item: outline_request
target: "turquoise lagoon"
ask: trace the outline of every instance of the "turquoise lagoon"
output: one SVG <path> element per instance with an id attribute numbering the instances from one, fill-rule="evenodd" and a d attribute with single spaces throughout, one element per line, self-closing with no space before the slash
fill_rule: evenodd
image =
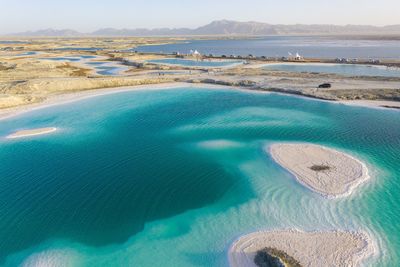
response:
<path id="1" fill-rule="evenodd" d="M 183 88 L 172 88 L 168 90 L 127 91 L 89 98 L 66 104 L 44 108 L 0 121 L 0 266 L 42 266 L 49 263 L 59 266 L 227 266 L 227 251 L 231 243 L 241 235 L 260 229 L 298 228 L 305 230 L 363 230 L 373 237 L 378 252 L 366 262 L 368 266 L 400 266 L 400 169 L 400 117 L 398 111 L 362 108 L 276 94 L 268 94 L 229 89 Z M 274 163 L 263 148 L 274 142 L 311 142 L 339 149 L 356 156 L 366 162 L 371 172 L 372 179 L 357 189 L 351 197 L 332 200 L 325 199 L 297 183 L 291 175 Z M 18 129 L 43 127 L 56 126 L 60 130 L 53 134 L 13 140 L 3 138 Z"/>
<path id="2" fill-rule="evenodd" d="M 294 72 L 322 73 L 336 74 L 340 75 L 349 76 L 365 76 L 396 77 L 400 77 L 400 68 L 394 68 L 383 66 L 355 64 L 334 64 L 312 63 L 277 63 L 275 64 L 268 64 L 263 67 L 264 69 L 277 71 Z"/>
<path id="3" fill-rule="evenodd" d="M 145 62 L 156 64 L 167 65 L 177 65 L 191 67 L 204 67 L 208 68 L 227 67 L 232 67 L 243 64 L 244 62 L 240 60 L 222 60 L 218 61 L 204 60 L 192 60 L 188 59 L 172 58 L 168 58 L 164 59 L 161 59 L 149 60 Z"/>

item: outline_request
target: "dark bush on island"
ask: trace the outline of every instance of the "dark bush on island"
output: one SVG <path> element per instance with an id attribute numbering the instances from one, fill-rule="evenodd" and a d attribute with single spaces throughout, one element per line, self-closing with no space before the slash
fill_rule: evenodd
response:
<path id="1" fill-rule="evenodd" d="M 284 263 L 282 262 L 280 258 L 274 256 L 269 254 L 265 251 L 258 251 L 256 255 L 254 260 L 255 264 L 259 267 L 285 267 Z"/>
<path id="2" fill-rule="evenodd" d="M 326 165 L 312 165 L 314 166 L 310 167 L 311 170 L 319 172 L 317 171 L 325 171 L 330 169 L 330 167 Z"/>
<path id="3" fill-rule="evenodd" d="M 284 252 L 274 248 L 265 248 L 265 249 L 258 251 L 255 257 L 254 262 L 258 267 L 302 267 L 299 262 Z"/>

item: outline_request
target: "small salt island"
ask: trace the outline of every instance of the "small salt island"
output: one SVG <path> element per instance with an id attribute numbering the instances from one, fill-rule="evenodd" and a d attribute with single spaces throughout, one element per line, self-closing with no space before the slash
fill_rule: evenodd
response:
<path id="1" fill-rule="evenodd" d="M 27 137 L 41 135 L 48 134 L 57 131 L 57 128 L 53 127 L 46 127 L 48 128 L 44 128 L 30 129 L 18 131 L 12 134 L 7 136 L 6 138 L 10 139 L 14 139 Z"/>
<path id="2" fill-rule="evenodd" d="M 365 164 L 353 157 L 344 153 L 328 148 L 322 146 L 310 144 L 274 144 L 270 146 L 269 151 L 275 161 L 294 175 L 300 183 L 314 191 L 321 194 L 326 197 L 338 197 L 348 195 L 352 192 L 352 190 L 363 182 L 369 179 L 368 170 Z"/>
<path id="3" fill-rule="evenodd" d="M 363 260 L 373 253 L 374 247 L 368 236 L 362 233 L 354 232 L 337 231 L 321 232 L 304 232 L 296 230 L 281 230 L 283 231 L 256 232 L 242 237 L 233 243 L 229 251 L 229 262 L 231 267 L 262 267 L 269 266 L 296 267 L 345 266 L 356 266 Z"/>

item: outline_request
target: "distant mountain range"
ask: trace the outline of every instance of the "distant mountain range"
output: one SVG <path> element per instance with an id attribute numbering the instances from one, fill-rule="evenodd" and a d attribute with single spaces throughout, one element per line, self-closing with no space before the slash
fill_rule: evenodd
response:
<path id="1" fill-rule="evenodd" d="M 31 31 L 12 34 L 7 34 L 10 36 L 28 36 L 37 37 L 41 36 L 46 37 L 50 36 L 57 37 L 73 37 L 94 36 L 114 37 L 122 36 L 179 36 L 202 35 L 244 35 L 248 36 L 283 35 L 309 35 L 314 34 L 329 35 L 340 35 L 355 34 L 359 35 L 372 34 L 400 34 L 400 25 L 393 25 L 380 27 L 376 26 L 360 25 L 348 25 L 344 26 L 332 25 L 309 25 L 299 24 L 293 25 L 271 24 L 256 22 L 241 22 L 226 20 L 219 20 L 195 29 L 183 28 L 169 28 L 147 29 L 143 28 L 131 29 L 125 29 L 105 28 L 89 33 L 82 33 L 74 30 L 66 29 L 61 30 L 49 29 L 35 31 Z"/>

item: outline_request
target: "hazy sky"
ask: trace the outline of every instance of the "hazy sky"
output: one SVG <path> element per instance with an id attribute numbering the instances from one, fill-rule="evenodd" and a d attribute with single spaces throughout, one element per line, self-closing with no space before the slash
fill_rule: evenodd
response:
<path id="1" fill-rule="evenodd" d="M 198 1 L 190 0 L 57 0 L 0 0 L 0 33 L 7 33 L 48 28 L 68 28 L 83 31 L 91 31 L 103 27 L 126 28 L 144 27 L 148 28 L 161 27 L 189 27 L 193 28 L 211 22 L 212 20 L 227 19 L 243 21 L 257 21 L 275 24 L 293 24 L 297 23 L 314 24 L 366 24 L 377 25 L 400 24 L 400 0 L 204 0 Z"/>

